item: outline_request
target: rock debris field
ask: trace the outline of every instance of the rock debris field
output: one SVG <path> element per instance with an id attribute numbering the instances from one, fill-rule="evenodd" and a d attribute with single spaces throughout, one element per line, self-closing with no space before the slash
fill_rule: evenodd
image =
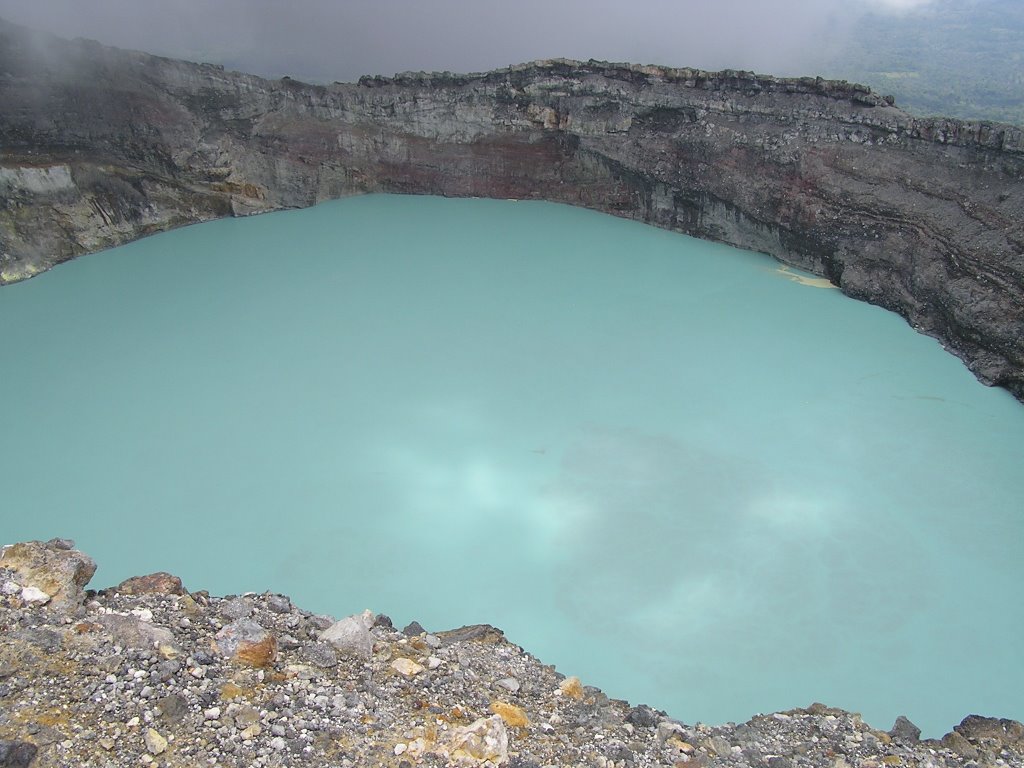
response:
<path id="1" fill-rule="evenodd" d="M 415 624 L 398 631 L 386 616 L 367 612 L 338 620 L 298 609 L 286 596 L 266 593 L 218 598 L 184 589 L 178 578 L 164 573 L 132 578 L 109 590 L 85 591 L 96 564 L 66 539 L 8 545 L 0 555 L 0 768 L 63 766 L 310 766 L 338 768 L 361 766 L 506 766 L 510 768 L 672 766 L 880 768 L 884 766 L 1024 766 L 1024 726 L 1016 722 L 971 715 L 941 740 L 920 740 L 918 729 L 903 717 L 888 731 L 875 730 L 855 714 L 815 704 L 803 709 L 758 716 L 745 724 L 714 726 L 682 723 L 646 706 L 631 706 L 559 673 L 484 624 L 431 634 Z"/>

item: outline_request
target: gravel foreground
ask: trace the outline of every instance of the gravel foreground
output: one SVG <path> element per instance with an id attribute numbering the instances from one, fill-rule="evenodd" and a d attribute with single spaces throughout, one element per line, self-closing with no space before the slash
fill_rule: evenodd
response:
<path id="1" fill-rule="evenodd" d="M 559 673 L 509 641 L 494 627 L 481 625 L 430 634 L 416 624 L 398 631 L 386 616 L 366 612 L 339 620 L 302 611 L 281 594 L 250 594 L 220 598 L 184 590 L 179 579 L 164 573 L 132 578 L 109 590 L 84 591 L 96 564 L 66 539 L 8 545 L 0 553 L 0 768 L 67 766 L 302 766 L 340 768 L 360 766 L 505 766 L 509 768 L 675 766 L 880 768 L 884 766 L 1024 766 L 1024 726 L 1017 722 L 971 715 L 941 740 L 920 740 L 918 728 L 901 717 L 890 731 L 876 731 L 855 714 L 821 705 L 755 717 L 745 724 L 714 726 L 684 724 L 644 705 L 633 707 Z"/>

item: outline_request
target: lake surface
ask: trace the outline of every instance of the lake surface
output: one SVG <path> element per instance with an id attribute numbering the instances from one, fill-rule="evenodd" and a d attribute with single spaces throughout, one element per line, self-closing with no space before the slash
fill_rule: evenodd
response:
<path id="1" fill-rule="evenodd" d="M 891 314 L 798 279 L 767 258 L 582 210 L 545 203 L 371 196 L 290 212 L 185 228 L 81 259 L 0 292 L 2 410 L 0 432 L 3 541 L 69 536 L 101 563 L 94 587 L 160 569 L 177 573 L 188 587 L 220 594 L 266 590 L 287 593 L 302 607 L 340 617 L 366 608 L 437 630 L 478 622 L 493 623 L 541 659 L 633 703 L 646 702 L 686 721 L 720 722 L 821 701 L 858 712 L 882 729 L 903 713 L 935 737 L 970 713 L 1024 719 L 1024 557 L 1024 409 L 1003 391 L 981 387 L 960 362 Z"/>

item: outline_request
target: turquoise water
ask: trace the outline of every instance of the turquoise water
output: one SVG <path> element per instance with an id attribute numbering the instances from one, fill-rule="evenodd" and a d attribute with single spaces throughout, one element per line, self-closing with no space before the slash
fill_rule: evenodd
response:
<path id="1" fill-rule="evenodd" d="M 76 261 L 0 292 L 2 412 L 0 422 L 3 540 L 69 536 L 100 561 L 97 587 L 158 568 L 178 573 L 191 589 L 285 591 L 304 607 L 339 616 L 367 608 L 435 629 L 490 622 L 541 658 L 617 697 L 651 704 L 687 721 L 719 722 L 820 701 L 858 711 L 879 728 L 905 713 L 931 735 L 942 734 L 969 712 L 1024 719 L 1024 612 L 1019 592 L 1024 580 L 1024 409 L 1003 392 L 980 386 L 960 363 L 892 314 L 790 278 L 771 259 L 582 210 L 542 203 L 373 196 L 245 220 L 225 220 L 168 233 Z"/>

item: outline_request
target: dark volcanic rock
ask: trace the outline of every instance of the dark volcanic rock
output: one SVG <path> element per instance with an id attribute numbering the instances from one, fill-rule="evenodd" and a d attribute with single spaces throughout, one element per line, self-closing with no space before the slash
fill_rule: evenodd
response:
<path id="1" fill-rule="evenodd" d="M 35 758 L 38 750 L 36 746 L 28 742 L 0 741 L 0 768 L 28 768 Z"/>
<path id="2" fill-rule="evenodd" d="M 814 78 L 777 78 L 747 73 L 554 60 L 472 75 L 414 73 L 327 86 L 268 80 L 200 65 L 107 48 L 87 41 L 64 41 L 0 23 L 0 283 L 23 279 L 66 259 L 170 227 L 217 217 L 303 206 L 352 193 L 383 192 L 545 199 L 579 205 L 772 255 L 828 278 L 849 295 L 901 313 L 918 330 L 937 337 L 981 378 L 1024 397 L 1024 136 L 1020 128 L 983 122 L 913 117 L 863 86 Z"/>
<path id="3" fill-rule="evenodd" d="M 893 727 L 889 732 L 890 736 L 896 741 L 907 744 L 915 744 L 920 740 L 921 730 L 916 725 L 903 715 L 900 715 L 896 720 Z"/>

